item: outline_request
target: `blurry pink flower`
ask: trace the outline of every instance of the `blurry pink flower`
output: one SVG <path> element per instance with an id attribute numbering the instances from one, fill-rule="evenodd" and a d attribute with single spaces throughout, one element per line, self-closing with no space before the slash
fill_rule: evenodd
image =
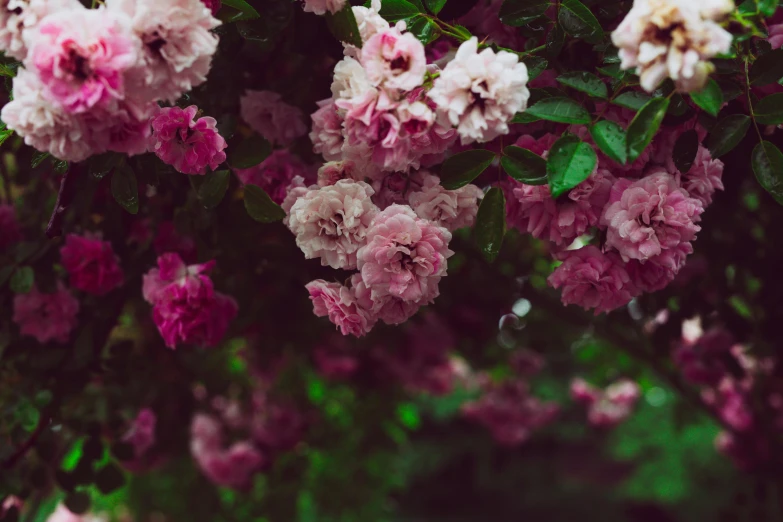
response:
<path id="1" fill-rule="evenodd" d="M 59 343 L 67 343 L 71 332 L 77 326 L 77 315 L 79 311 L 79 303 L 59 281 L 57 289 L 53 294 L 43 294 L 34 286 L 28 294 L 18 294 L 14 297 L 13 308 L 13 321 L 19 326 L 21 335 L 34 337 L 41 343 L 46 343 L 52 341 Z"/>
<path id="2" fill-rule="evenodd" d="M 777 49 L 783 46 L 783 23 L 768 25 L 768 41 L 772 49 Z"/>
<path id="3" fill-rule="evenodd" d="M 44 92 L 49 100 L 59 104 L 68 112 L 82 113 L 97 105 L 105 106 L 125 97 L 124 73 L 137 62 L 139 51 L 139 42 L 132 31 L 130 21 L 126 16 L 104 9 L 89 10 L 81 9 L 66 9 L 47 16 L 39 25 L 36 31 L 24 33 L 29 52 L 27 65 L 38 74 L 45 88 Z"/>
<path id="4" fill-rule="evenodd" d="M 278 401 L 273 401 L 269 399 L 266 393 L 257 391 L 252 397 L 253 409 L 252 416 L 249 423 L 249 430 L 254 441 L 262 448 L 271 452 L 280 452 L 292 450 L 302 440 L 307 424 L 307 418 L 292 405 Z"/>
<path id="5" fill-rule="evenodd" d="M 326 343 L 315 348 L 313 352 L 313 359 L 319 374 L 330 380 L 341 380 L 349 378 L 355 373 L 358 368 L 359 363 L 356 357 L 352 355 L 349 347 L 342 336 L 336 338 L 332 338 Z"/>
<path id="6" fill-rule="evenodd" d="M 318 102 L 319 109 L 311 115 L 312 123 L 312 131 L 308 134 L 313 144 L 313 151 L 322 155 L 328 161 L 334 161 L 342 159 L 342 148 L 344 140 L 342 128 L 342 119 L 338 113 L 332 97 Z"/>
<path id="7" fill-rule="evenodd" d="M 85 10 L 83 6 L 76 0 L 5 0 L 0 8 L 0 48 L 6 55 L 22 61 L 26 58 L 28 50 L 23 37 L 25 31 L 35 30 L 43 18 L 52 13 L 69 9 Z"/>
<path id="8" fill-rule="evenodd" d="M 563 262 L 548 278 L 549 285 L 557 289 L 562 289 L 561 299 L 564 305 L 575 304 L 587 310 L 594 309 L 595 315 L 613 310 L 628 303 L 637 292 L 632 285 L 628 274 L 618 256 L 601 252 L 597 247 L 589 245 L 576 250 L 568 250 L 561 253 Z"/>
<path id="9" fill-rule="evenodd" d="M 573 378 L 570 384 L 570 394 L 572 399 L 578 402 L 589 405 L 597 401 L 601 396 L 601 390 L 591 385 L 581 378 Z"/>
<path id="10" fill-rule="evenodd" d="M 258 91 L 248 90 L 240 99 L 240 107 L 242 119 L 254 130 L 274 145 L 288 145 L 297 138 L 306 134 L 307 129 L 303 121 L 302 111 L 297 107 L 285 103 L 280 94 L 270 91 Z"/>
<path id="11" fill-rule="evenodd" d="M 447 267 L 446 260 L 454 254 L 447 248 L 452 236 L 450 232 L 444 228 L 417 217 L 410 207 L 399 205 L 392 205 L 378 214 L 375 218 L 366 236 L 367 243 L 357 253 L 357 266 L 361 272 L 362 280 L 371 290 L 373 300 L 387 296 L 397 297 L 405 301 L 424 303 L 430 302 L 437 295 L 440 278 L 446 275 Z"/>
<path id="12" fill-rule="evenodd" d="M 365 69 L 369 81 L 376 86 L 404 91 L 410 91 L 423 83 L 426 70 L 426 59 L 423 44 L 411 33 L 402 34 L 394 28 L 373 35 L 363 46 L 361 54 L 361 62 Z"/>
<path id="13" fill-rule="evenodd" d="M 526 149 L 544 158 L 546 158 L 551 147 L 557 140 L 559 137 L 551 133 L 547 133 L 538 138 L 535 138 L 530 135 L 523 135 L 519 137 L 515 143 L 515 145 L 521 148 Z"/>
<path id="14" fill-rule="evenodd" d="M 716 389 L 707 389 L 702 391 L 702 396 L 705 402 L 713 408 L 724 422 L 736 431 L 746 431 L 751 429 L 754 423 L 751 406 L 748 401 L 747 392 L 742 382 L 739 382 L 730 376 L 725 376 L 720 382 Z"/>
<path id="15" fill-rule="evenodd" d="M 579 378 L 575 378 L 571 384 L 571 394 L 573 399 L 586 405 L 588 409 L 588 420 L 592 426 L 609 427 L 617 425 L 628 417 L 632 412 L 634 407 L 640 396 L 640 388 L 635 382 L 628 379 L 620 379 L 603 390 L 596 388 Z"/>
<path id="16" fill-rule="evenodd" d="M 156 437 L 155 432 L 156 428 L 157 418 L 153 410 L 145 408 L 139 411 L 130 428 L 124 436 L 122 440 L 132 445 L 134 449 L 135 458 L 139 460 L 155 443 Z"/>
<path id="17" fill-rule="evenodd" d="M 202 175 L 206 174 L 207 167 L 214 170 L 227 159 L 224 150 L 227 144 L 216 128 L 216 121 L 210 117 L 203 117 L 193 121 L 199 109 L 194 105 L 183 110 L 177 107 L 164 108 L 151 122 L 153 133 L 150 139 L 150 150 L 156 154 L 162 161 L 172 166 L 178 171 L 185 174 Z"/>
<path id="18" fill-rule="evenodd" d="M 60 249 L 61 259 L 63 266 L 69 274 L 69 282 L 71 287 L 94 295 L 103 295 L 123 284 L 124 277 L 120 262 L 112 247 L 110 242 L 87 236 L 78 236 L 70 233 L 66 238 L 64 246 Z"/>
<path id="19" fill-rule="evenodd" d="M 718 328 L 714 328 L 705 332 L 701 332 L 697 337 L 688 339 L 684 335 L 671 356 L 687 381 L 696 384 L 713 387 L 718 385 L 722 378 L 728 374 L 727 359 L 732 357 L 730 351 L 734 343 L 733 337 L 728 331 Z M 686 323 L 683 323 L 683 332 L 686 333 Z"/>
<path id="20" fill-rule="evenodd" d="M 108 517 L 104 515 L 98 515 L 90 514 L 78 515 L 71 512 L 64 504 L 59 503 L 53 513 L 46 519 L 46 522 L 108 522 Z"/>
<path id="21" fill-rule="evenodd" d="M 20 225 L 17 219 L 13 205 L 7 204 L 0 204 L 0 251 L 5 251 L 22 239 L 22 233 Z M 9 187 L 5 187 L 7 193 L 10 189 Z"/>
<path id="22" fill-rule="evenodd" d="M 306 12 L 311 12 L 319 15 L 323 15 L 327 12 L 334 14 L 341 10 L 344 6 L 347 0 L 304 0 L 304 5 L 303 10 Z"/>
<path id="23" fill-rule="evenodd" d="M 678 248 L 681 244 L 694 240 L 700 228 L 696 223 L 703 211 L 702 203 L 698 200 L 690 197 L 686 191 L 679 187 L 674 177 L 663 171 L 656 171 L 635 182 L 625 178 L 617 181 L 612 189 L 610 200 L 601 219 L 601 224 L 608 227 L 606 245 L 617 250 L 625 261 L 632 259 L 646 261 L 667 251 Z"/>
<path id="24" fill-rule="evenodd" d="M 317 317 L 328 317 L 333 324 L 338 327 L 343 335 L 353 335 L 359 338 L 370 331 L 376 320 L 370 311 L 358 305 L 357 300 L 352 289 L 338 283 L 330 283 L 323 280 L 314 280 L 306 285 L 313 305 L 314 313 Z"/>
<path id="25" fill-rule="evenodd" d="M 279 204 L 283 202 L 295 177 L 309 178 L 311 176 L 309 167 L 300 159 L 285 149 L 273 151 L 262 163 L 247 169 L 234 169 L 235 174 L 243 184 L 251 184 L 261 187 L 275 203 Z"/>
<path id="26" fill-rule="evenodd" d="M 479 202 L 484 196 L 483 191 L 475 185 L 470 184 L 455 190 L 447 190 L 440 183 L 440 178 L 425 172 L 421 172 L 422 186 L 416 191 L 409 194 L 408 200 L 412 208 L 419 218 L 425 219 L 452 231 L 473 225 L 478 211 Z"/>
<path id="27" fill-rule="evenodd" d="M 699 200 L 705 209 L 712 201 L 713 194 L 717 190 L 723 190 L 722 176 L 724 168 L 723 162 L 717 159 L 713 160 L 708 149 L 700 145 L 697 154 L 693 164 L 690 170 L 682 176 L 681 180 L 682 186 L 688 193 L 691 197 Z"/>

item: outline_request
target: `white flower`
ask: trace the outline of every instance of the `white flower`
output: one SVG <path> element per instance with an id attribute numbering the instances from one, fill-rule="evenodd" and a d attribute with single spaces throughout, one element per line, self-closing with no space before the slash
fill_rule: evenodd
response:
<path id="1" fill-rule="evenodd" d="M 683 92 L 700 91 L 714 67 L 708 60 L 718 54 L 728 52 L 731 46 L 732 35 L 712 20 L 731 10 L 732 4 L 730 0 L 709 0 L 705 1 L 681 0 L 635 0 L 634 6 L 612 35 L 613 42 L 619 49 L 622 69 L 637 68 L 642 88 L 652 93 L 662 81 L 668 77 L 674 80 L 677 90 Z"/>
<path id="2" fill-rule="evenodd" d="M 456 127 L 464 145 L 475 141 L 486 142 L 509 132 L 507 122 L 518 112 L 526 108 L 529 97 L 529 91 L 526 86 L 528 79 L 527 69 L 524 63 L 520 63 L 516 55 L 505 51 L 495 52 L 488 48 L 478 52 L 478 40 L 474 37 L 460 45 L 455 57 L 443 70 L 428 95 L 438 106 L 441 119 Z"/>
<path id="3" fill-rule="evenodd" d="M 426 219 L 451 231 L 473 225 L 478 211 L 478 202 L 484 195 L 482 190 L 477 186 L 469 184 L 456 190 L 447 190 L 441 185 L 438 177 L 421 171 L 422 185 L 419 190 L 410 194 L 408 198 L 411 207 L 419 218 Z"/>
<path id="4" fill-rule="evenodd" d="M 35 27 L 48 14 L 67 9 L 85 9 L 77 0 L 0 0 L 0 49 L 7 55 L 20 60 L 25 60 L 27 49 L 23 37 L 23 32 Z"/>
<path id="5" fill-rule="evenodd" d="M 370 8 L 359 6 L 353 6 L 352 10 L 358 26 L 360 36 L 363 43 L 367 42 L 372 36 L 389 28 L 389 23 L 379 14 L 381 7 L 381 0 L 373 0 Z M 357 58 L 360 56 L 361 50 L 352 45 L 344 43 L 344 52 L 346 56 Z"/>
<path id="6" fill-rule="evenodd" d="M 346 57 L 336 64 L 331 88 L 333 98 L 338 99 L 349 99 L 358 98 L 373 87 L 368 78 L 365 70 L 359 62 L 353 58 Z"/>
<path id="7" fill-rule="evenodd" d="M 344 7 L 346 0 L 304 0 L 304 5 L 303 10 L 306 12 L 311 12 L 318 15 L 324 15 L 327 11 L 334 15 Z"/>
<path id="8" fill-rule="evenodd" d="M 356 251 L 365 244 L 367 231 L 378 210 L 371 200 L 374 190 L 367 183 L 350 180 L 340 180 L 333 185 L 312 188 L 295 201 L 288 214 L 287 225 L 296 237 L 296 243 L 308 259 L 320 257 L 322 265 L 337 268 L 356 269 Z"/>

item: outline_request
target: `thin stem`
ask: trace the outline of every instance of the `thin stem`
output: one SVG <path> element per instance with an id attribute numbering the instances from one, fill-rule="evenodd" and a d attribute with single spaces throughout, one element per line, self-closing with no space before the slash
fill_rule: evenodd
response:
<path id="1" fill-rule="evenodd" d="M 81 171 L 78 165 L 71 165 L 65 173 L 62 178 L 56 202 L 46 229 L 46 236 L 50 238 L 59 237 L 62 233 L 62 226 L 65 214 L 74 197 L 76 192 L 75 188 L 76 178 L 78 175 L 77 169 Z"/>
<path id="2" fill-rule="evenodd" d="M 753 123 L 755 129 L 760 142 L 763 141 L 763 138 L 755 118 L 752 102 L 751 94 L 750 90 L 749 69 L 749 59 L 747 55 L 746 55 L 744 60 L 745 68 L 746 93 L 748 104 L 749 114 Z"/>

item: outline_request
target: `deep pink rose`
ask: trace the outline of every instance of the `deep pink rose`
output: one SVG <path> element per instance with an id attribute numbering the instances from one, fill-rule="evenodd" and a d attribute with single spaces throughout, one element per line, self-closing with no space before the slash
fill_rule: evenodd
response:
<path id="1" fill-rule="evenodd" d="M 71 287 L 95 295 L 103 295 L 123 284 L 124 278 L 119 259 L 113 250 L 110 242 L 97 239 L 87 236 L 78 236 L 74 234 L 70 234 L 66 237 L 65 244 L 60 250 L 62 263 L 69 275 L 69 280 Z"/>
<path id="2" fill-rule="evenodd" d="M 23 294 L 17 294 L 14 299 L 13 321 L 19 326 L 21 335 L 34 337 L 41 343 L 53 342 L 67 343 L 71 332 L 77 326 L 77 315 L 79 311 L 79 303 L 62 284 L 58 283 L 58 289 L 52 294 L 43 294 L 34 286 L 30 292 Z"/>
<path id="3" fill-rule="evenodd" d="M 199 110 L 194 104 L 183 110 L 177 107 L 164 108 L 151 122 L 153 131 L 150 141 L 150 150 L 166 163 L 173 166 L 177 171 L 186 174 L 205 175 L 208 167 L 213 170 L 217 169 L 219 165 L 225 161 L 226 157 L 224 150 L 227 146 L 226 142 L 216 129 L 216 120 L 210 117 L 204 117 L 193 120 Z"/>

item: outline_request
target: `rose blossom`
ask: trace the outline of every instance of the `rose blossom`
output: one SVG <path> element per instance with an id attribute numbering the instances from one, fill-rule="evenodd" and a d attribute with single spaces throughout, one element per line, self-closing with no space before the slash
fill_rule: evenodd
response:
<path id="1" fill-rule="evenodd" d="M 625 265 L 634 287 L 642 292 L 653 292 L 665 288 L 675 277 L 685 265 L 687 256 L 694 252 L 691 243 L 684 242 L 671 249 L 667 250 L 643 263 L 636 260 L 631 260 Z"/>
<path id="2" fill-rule="evenodd" d="M 108 522 L 108 516 L 104 514 L 97 515 L 88 513 L 86 514 L 78 515 L 73 513 L 61 502 L 46 520 L 46 522 Z"/>
<path id="3" fill-rule="evenodd" d="M 338 327 L 343 335 L 353 335 L 359 338 L 370 331 L 375 323 L 375 319 L 370 311 L 359 305 L 352 289 L 339 283 L 332 283 L 321 280 L 315 280 L 305 285 L 313 304 L 314 314 L 318 317 L 328 317 L 330 321 Z"/>
<path id="4" fill-rule="evenodd" d="M 361 248 L 357 255 L 357 266 L 364 282 L 371 290 L 373 300 L 387 296 L 397 297 L 404 301 L 422 303 L 430 302 L 437 295 L 440 278 L 446 275 L 447 265 L 446 260 L 454 254 L 447 248 L 452 234 L 446 229 L 419 218 L 409 207 L 401 205 L 391 205 L 376 216 L 366 235 L 366 245 Z"/>
<path id="5" fill-rule="evenodd" d="M 378 208 L 370 200 L 375 191 L 367 183 L 350 180 L 341 180 L 333 185 L 310 190 L 296 201 L 288 213 L 287 225 L 296 237 L 296 243 L 308 259 L 320 257 L 322 265 L 334 268 L 356 268 L 356 252 L 364 243 L 371 223 L 378 212 Z"/>
<path id="6" fill-rule="evenodd" d="M 426 70 L 426 59 L 423 44 L 411 33 L 402 34 L 395 29 L 390 29 L 383 32 L 375 34 L 363 45 L 361 55 L 361 62 L 371 83 L 376 86 L 382 85 L 386 88 L 409 91 L 422 84 Z"/>
<path id="7" fill-rule="evenodd" d="M 201 0 L 204 5 L 209 9 L 213 16 L 217 16 L 219 11 L 222 6 L 222 0 Z"/>
<path id="8" fill-rule="evenodd" d="M 372 326 L 378 319 L 389 325 L 398 325 L 405 322 L 418 312 L 420 307 L 427 304 L 437 297 L 439 292 L 436 287 L 434 294 L 417 301 L 407 301 L 391 295 L 374 295 L 371 289 L 362 279 L 362 275 L 358 273 L 351 276 L 350 283 L 350 288 L 358 308 L 363 310 Z"/>
<path id="9" fill-rule="evenodd" d="M 64 245 L 60 250 L 62 264 L 68 273 L 70 286 L 77 289 L 93 295 L 103 295 L 123 284 L 124 277 L 118 256 L 115 253 L 110 242 L 87 236 L 78 236 L 74 234 L 68 234 Z"/>
<path id="10" fill-rule="evenodd" d="M 515 143 L 515 145 L 521 148 L 526 149 L 544 158 L 547 158 L 548 152 L 558 139 L 557 135 L 551 133 L 547 133 L 537 138 L 530 135 L 523 135 L 519 137 Z"/>
<path id="11" fill-rule="evenodd" d="M 132 445 L 134 449 L 134 454 L 136 459 L 141 458 L 154 444 L 156 439 L 155 432 L 157 421 L 157 417 L 152 409 L 145 408 L 139 411 L 130 428 L 124 436 L 122 440 Z"/>
<path id="12" fill-rule="evenodd" d="M 389 23 L 379 14 L 381 9 L 381 0 L 372 0 L 370 7 L 358 6 L 353 6 L 352 10 L 356 20 L 362 42 L 365 43 L 374 35 L 379 32 L 386 31 L 389 27 Z M 361 50 L 352 45 L 344 43 L 345 54 L 349 56 L 355 57 L 359 55 Z"/>
<path id="13" fill-rule="evenodd" d="M 194 120 L 199 108 L 193 105 L 183 110 L 177 107 L 164 108 L 151 122 L 153 131 L 150 141 L 150 149 L 163 161 L 172 166 L 178 171 L 185 174 L 205 175 L 207 167 L 214 170 L 227 159 L 224 150 L 227 146 L 226 142 L 216 129 L 216 121 L 210 117 L 204 117 Z"/>
<path id="14" fill-rule="evenodd" d="M 708 8 L 701 8 L 702 2 L 689 2 L 685 0 L 635 0 L 633 7 L 612 35 L 612 41 L 619 49 L 622 69 L 637 68 L 642 88 L 648 92 L 653 92 L 662 81 L 668 77 L 674 80 L 677 89 L 682 92 L 699 91 L 705 84 L 709 75 L 715 68 L 708 60 L 719 54 L 728 52 L 731 46 L 732 35 L 713 21 L 733 10 L 733 2 L 723 2 L 721 6 L 712 5 Z"/>
<path id="15" fill-rule="evenodd" d="M 421 173 L 422 185 L 419 190 L 411 193 L 408 198 L 411 207 L 419 218 L 428 220 L 449 230 L 453 231 L 463 227 L 472 226 L 477 215 L 479 202 L 484 196 L 483 191 L 475 185 L 470 184 L 455 190 L 447 190 L 440 183 L 440 178 L 428 173 Z"/>
<path id="16" fill-rule="evenodd" d="M 335 14 L 343 8 L 347 0 L 304 0 L 304 5 L 303 10 L 306 12 L 311 12 L 320 15 L 324 15 L 327 11 L 332 14 Z"/>
<path id="17" fill-rule="evenodd" d="M 620 379 L 603 390 L 598 389 L 578 378 L 571 382 L 571 394 L 574 399 L 588 405 L 588 420 L 593 426 L 606 427 L 614 426 L 626 419 L 632 412 L 635 404 L 640 396 L 640 388 L 635 382 L 628 379 Z"/>
<path id="18" fill-rule="evenodd" d="M 682 186 L 692 198 L 699 200 L 705 209 L 712 201 L 713 194 L 717 190 L 723 190 L 724 186 L 722 182 L 722 177 L 724 166 L 723 162 L 717 159 L 712 159 L 708 149 L 700 145 L 696 157 L 690 170 L 682 176 L 681 180 Z"/>
<path id="19" fill-rule="evenodd" d="M 263 188 L 273 201 L 278 204 L 283 202 L 297 175 L 303 178 L 310 177 L 309 168 L 296 156 L 285 149 L 273 151 L 262 163 L 247 169 L 234 169 L 235 174 L 243 184 L 252 184 Z"/>
<path id="20" fill-rule="evenodd" d="M 474 37 L 461 44 L 454 59 L 448 64 L 435 81 L 428 95 L 437 105 L 445 121 L 456 127 L 464 145 L 475 141 L 486 142 L 509 132 L 508 122 L 516 113 L 525 109 L 530 94 L 526 86 L 528 75 L 526 65 L 520 62 L 515 54 L 504 51 L 497 52 L 487 48 L 478 53 L 478 40 Z"/>
<path id="21" fill-rule="evenodd" d="M 318 102 L 319 109 L 311 115 L 312 123 L 312 130 L 309 135 L 313 145 L 313 152 L 320 154 L 328 161 L 334 161 L 342 158 L 342 148 L 344 140 L 342 129 L 342 119 L 339 115 L 332 97 Z"/>
<path id="22" fill-rule="evenodd" d="M 0 204 L 0 251 L 4 251 L 22 239 L 22 232 L 13 206 L 8 204 Z M 10 187 L 5 186 L 6 193 L 9 193 Z"/>
<path id="23" fill-rule="evenodd" d="M 240 99 L 240 110 L 242 118 L 253 129 L 273 144 L 288 145 L 297 138 L 306 134 L 307 129 L 303 121 L 303 116 L 300 109 L 284 102 L 280 94 L 269 91 L 260 91 L 248 90 Z"/>
<path id="24" fill-rule="evenodd" d="M 632 285 L 628 273 L 617 255 L 612 253 L 604 254 L 595 246 L 589 245 L 576 250 L 567 250 L 561 253 L 563 264 L 556 268 L 547 281 L 552 288 L 562 289 L 561 299 L 564 305 L 575 304 L 587 310 L 594 309 L 595 315 L 615 309 L 628 303 L 637 292 Z"/>
<path id="25" fill-rule="evenodd" d="M 703 211 L 702 203 L 698 200 L 690 197 L 687 192 L 678 186 L 674 177 L 663 171 L 656 171 L 635 182 L 626 178 L 619 180 L 612 189 L 610 200 L 601 219 L 601 224 L 608 227 L 606 245 L 617 250 L 625 261 L 632 259 L 644 261 L 676 247 L 682 243 L 694 240 L 700 228 L 696 223 Z"/>
<path id="26" fill-rule="evenodd" d="M 203 2 L 190 0 L 106 0 L 107 7 L 111 10 L 122 12 L 131 18 L 133 31 L 142 44 L 140 58 L 130 74 L 128 90 L 136 96 L 148 100 L 164 100 L 173 102 L 186 92 L 205 81 L 211 65 L 211 59 L 218 47 L 218 37 L 211 30 L 221 24 Z"/>
<path id="27" fill-rule="evenodd" d="M 360 174 L 353 161 L 333 161 L 326 163 L 319 168 L 317 174 L 317 184 L 321 187 L 333 185 L 339 181 L 344 179 L 361 181 Z"/>
<path id="28" fill-rule="evenodd" d="M 77 326 L 77 316 L 80 307 L 78 302 L 62 284 L 58 282 L 57 290 L 50 294 L 41 293 L 35 286 L 27 294 L 18 294 L 14 297 L 13 306 L 13 321 L 19 326 L 21 335 L 34 337 L 41 343 L 46 343 L 52 341 L 59 343 L 67 343 L 71 332 Z"/>
<path id="29" fill-rule="evenodd" d="M 28 51 L 23 36 L 24 32 L 35 28 L 39 25 L 40 21 L 49 14 L 64 10 L 73 9 L 84 11 L 84 7 L 76 0 L 3 0 L 0 5 L 0 49 L 8 56 L 21 60 L 25 59 Z"/>

